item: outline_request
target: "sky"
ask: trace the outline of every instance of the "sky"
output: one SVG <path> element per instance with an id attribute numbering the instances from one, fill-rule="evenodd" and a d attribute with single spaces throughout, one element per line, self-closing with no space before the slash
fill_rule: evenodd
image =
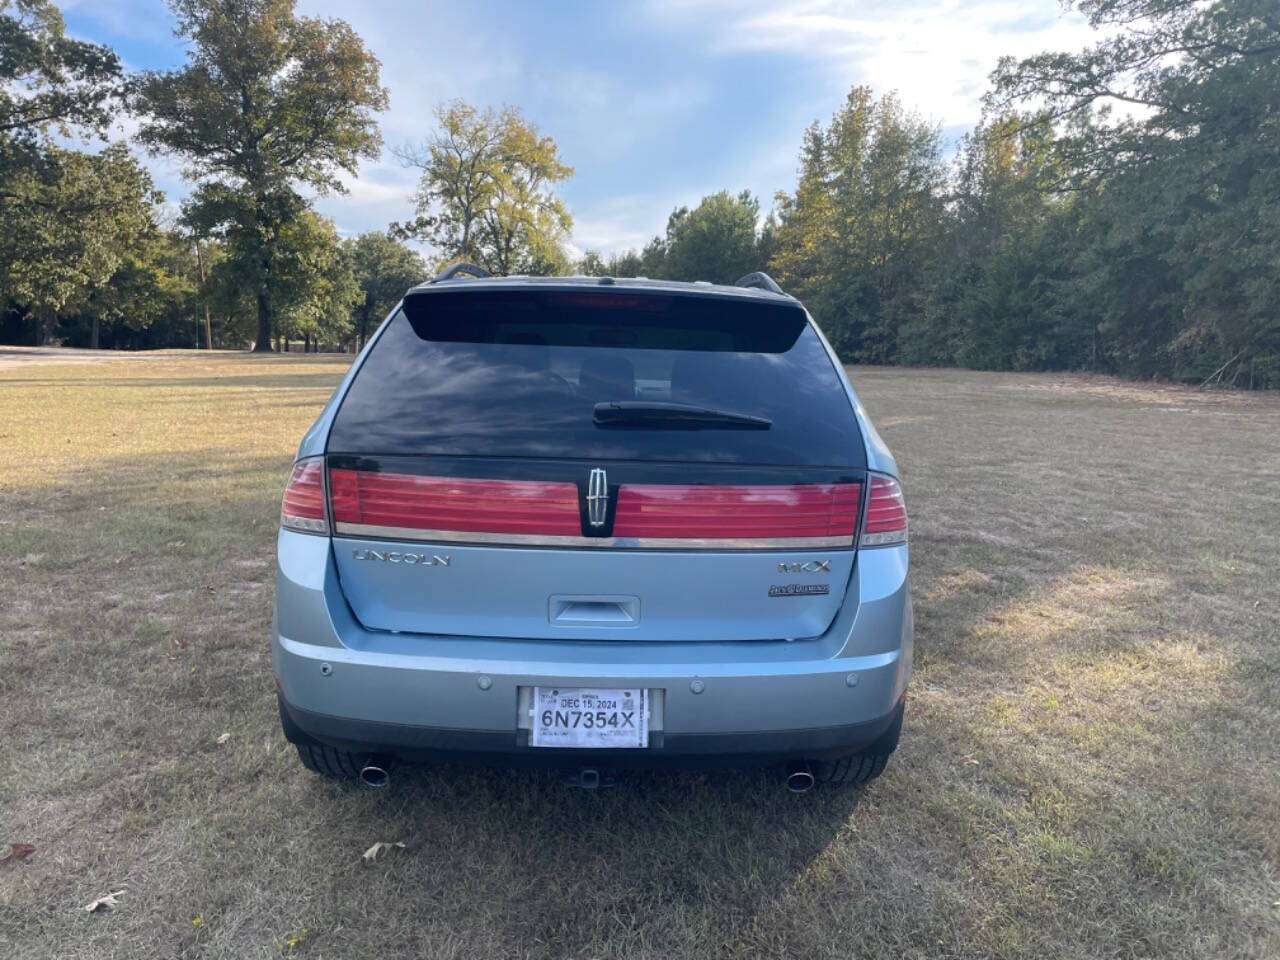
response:
<path id="1" fill-rule="evenodd" d="M 719 190 L 751 190 L 768 210 L 777 191 L 793 189 L 802 131 L 815 120 L 825 123 L 854 85 L 868 84 L 879 94 L 896 90 L 905 105 L 940 127 L 949 149 L 978 120 L 988 76 L 1000 55 L 1078 49 L 1091 40 L 1084 19 L 1052 0 L 797 0 L 791 3 L 756 0 L 627 0 L 439 3 L 432 0 L 298 0 L 301 15 L 345 18 L 379 59 L 391 106 L 379 119 L 386 148 L 419 142 L 431 131 L 433 106 L 458 97 L 478 106 L 517 106 L 544 134 L 552 135 L 575 175 L 558 190 L 575 218 L 570 248 L 608 253 L 640 246 L 664 229 L 669 212 Z M 160 0 L 62 0 L 69 33 L 113 46 L 130 70 L 179 68 L 186 58 L 186 42 L 172 35 L 173 18 Z M 319 197 L 315 204 L 346 235 L 385 228 L 390 221 L 410 219 L 416 177 L 385 149 L 380 160 L 364 163 L 345 194 Z M 145 160 L 172 204 L 189 192 L 178 162 L 158 156 Z M 130 122 L 122 119 L 117 134 L 128 135 Z"/>

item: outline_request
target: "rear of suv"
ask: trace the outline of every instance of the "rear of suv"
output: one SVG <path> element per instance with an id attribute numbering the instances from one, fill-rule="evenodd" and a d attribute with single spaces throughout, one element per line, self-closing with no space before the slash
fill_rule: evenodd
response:
<path id="1" fill-rule="evenodd" d="M 457 268 L 407 293 L 365 348 L 301 444 L 282 505 L 272 651 L 283 729 L 305 765 L 323 775 L 385 783 L 391 762 L 460 758 L 568 766 L 594 784 L 601 770 L 640 762 L 785 764 L 794 790 L 819 782 L 861 783 L 879 774 L 899 740 L 912 647 L 906 516 L 894 461 L 866 415 L 830 347 L 801 305 L 761 273 L 729 286 L 604 278 L 464 278 Z"/>

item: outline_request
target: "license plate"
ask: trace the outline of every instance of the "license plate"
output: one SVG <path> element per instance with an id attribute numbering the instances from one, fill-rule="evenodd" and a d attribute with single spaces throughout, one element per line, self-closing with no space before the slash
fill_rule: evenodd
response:
<path id="1" fill-rule="evenodd" d="M 645 748 L 648 743 L 648 698 L 646 689 L 613 689 L 552 687 L 534 687 L 531 741 L 533 747 L 592 748 Z"/>

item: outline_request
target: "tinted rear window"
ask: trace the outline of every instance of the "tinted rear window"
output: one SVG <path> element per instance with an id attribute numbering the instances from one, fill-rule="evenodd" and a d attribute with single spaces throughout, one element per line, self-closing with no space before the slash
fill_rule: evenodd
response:
<path id="1" fill-rule="evenodd" d="M 829 356 L 799 306 L 662 293 L 542 291 L 459 292 L 412 295 L 377 341 L 345 397 L 330 433 L 329 450 L 335 453 L 612 459 L 863 467 L 866 459 L 856 421 Z M 599 427 L 592 418 L 595 404 L 614 401 L 681 403 L 772 420 L 768 430 Z"/>

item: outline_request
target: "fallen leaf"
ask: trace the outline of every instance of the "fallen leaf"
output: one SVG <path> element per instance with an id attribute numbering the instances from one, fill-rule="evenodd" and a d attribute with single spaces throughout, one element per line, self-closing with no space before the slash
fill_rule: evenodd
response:
<path id="1" fill-rule="evenodd" d="M 104 908 L 111 908 L 118 905 L 118 897 L 122 896 L 125 892 L 123 889 L 97 898 L 84 906 L 84 911 L 92 913 Z"/>
<path id="2" fill-rule="evenodd" d="M 288 935 L 284 941 L 279 946 L 278 951 L 282 956 L 290 954 L 297 947 L 306 941 L 308 932 L 306 928 Z"/>
<path id="3" fill-rule="evenodd" d="M 383 853 L 394 848 L 404 849 L 406 845 L 402 842 L 389 842 L 377 841 L 370 848 L 363 853 L 362 857 L 365 862 L 372 862 L 379 858 Z"/>
<path id="4" fill-rule="evenodd" d="M 11 843 L 11 852 L 0 859 L 0 868 L 5 868 L 10 867 L 24 860 L 36 851 L 36 846 L 25 843 Z"/>
<path id="5" fill-rule="evenodd" d="M 229 732 L 225 732 L 219 736 L 216 741 L 218 745 L 224 744 L 230 739 L 231 735 Z"/>

